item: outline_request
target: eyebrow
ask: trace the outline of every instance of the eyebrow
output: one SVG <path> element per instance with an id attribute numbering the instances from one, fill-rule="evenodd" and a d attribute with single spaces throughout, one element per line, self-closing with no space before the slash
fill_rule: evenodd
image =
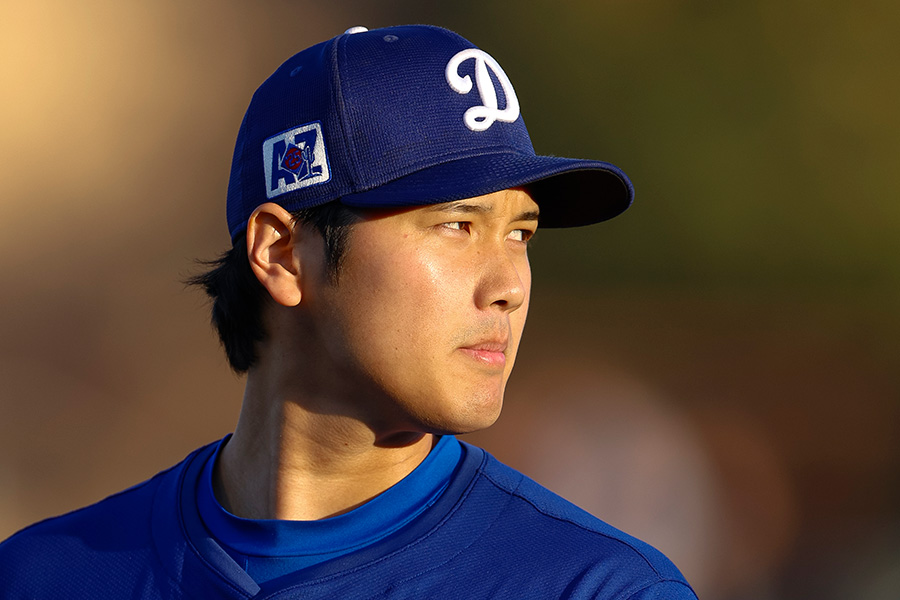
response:
<path id="1" fill-rule="evenodd" d="M 490 213 L 493 209 L 493 204 L 479 204 L 468 202 L 464 200 L 435 204 L 428 207 L 428 211 L 435 212 L 462 213 Z"/>
<path id="2" fill-rule="evenodd" d="M 472 213 L 481 214 L 486 214 L 492 212 L 494 208 L 493 204 L 481 204 L 468 202 L 464 200 L 436 204 L 428 207 L 428 211 L 435 212 L 455 213 L 468 214 Z M 539 220 L 539 211 L 524 211 L 515 217 L 512 221 L 535 221 Z"/>

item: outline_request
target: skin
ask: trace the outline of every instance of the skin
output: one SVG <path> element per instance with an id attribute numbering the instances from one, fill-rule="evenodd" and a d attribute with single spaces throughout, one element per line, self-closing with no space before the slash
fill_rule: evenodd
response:
<path id="1" fill-rule="evenodd" d="M 362 216 L 352 229 L 342 270 L 336 282 L 327 275 L 322 237 L 310 228 L 292 223 L 289 213 L 276 204 L 262 204 L 251 217 L 246 231 L 251 268 L 272 298 L 263 315 L 269 336 L 262 345 L 259 360 L 249 372 L 241 415 L 234 434 L 223 450 L 214 481 L 217 496 L 228 511 L 246 518 L 315 519 L 341 514 L 369 500 L 408 475 L 431 451 L 437 434 L 471 432 L 491 425 L 498 417 L 526 319 L 531 282 L 526 243 L 537 227 L 537 206 L 523 189 L 510 189 L 462 201 Z"/>

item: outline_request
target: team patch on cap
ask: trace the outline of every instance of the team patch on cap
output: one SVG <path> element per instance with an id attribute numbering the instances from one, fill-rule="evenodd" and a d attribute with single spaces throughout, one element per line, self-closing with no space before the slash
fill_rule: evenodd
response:
<path id="1" fill-rule="evenodd" d="M 263 157 L 266 179 L 266 194 L 269 199 L 294 190 L 327 182 L 330 178 L 330 171 L 320 122 L 316 121 L 295 128 L 268 138 L 263 143 Z"/>

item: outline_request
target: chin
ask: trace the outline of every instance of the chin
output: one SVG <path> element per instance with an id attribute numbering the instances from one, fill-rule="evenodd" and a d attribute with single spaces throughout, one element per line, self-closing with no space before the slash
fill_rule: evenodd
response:
<path id="1" fill-rule="evenodd" d="M 436 419 L 431 419 L 428 428 L 430 433 L 441 434 L 464 434 L 482 430 L 488 428 L 496 422 L 500 415 L 503 402 L 502 393 L 498 396 L 492 396 L 488 398 L 481 398 L 477 401 L 471 396 L 464 402 L 454 403 L 456 410 L 448 411 Z"/>

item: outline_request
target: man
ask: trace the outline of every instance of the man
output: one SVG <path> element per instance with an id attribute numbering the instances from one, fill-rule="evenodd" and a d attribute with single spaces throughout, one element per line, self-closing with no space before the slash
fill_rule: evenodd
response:
<path id="1" fill-rule="evenodd" d="M 243 407 L 234 433 L 148 481 L 90 507 L 30 527 L 0 545 L 0 574 L 5 598 L 593 598 L 633 600 L 697 598 L 676 568 L 655 550 L 601 522 L 451 434 L 486 428 L 497 419 L 525 322 L 530 290 L 527 243 L 537 228 L 584 225 L 610 218 L 627 209 L 634 193 L 624 173 L 606 163 L 534 155 L 511 82 L 494 59 L 454 33 L 434 27 L 412 26 L 369 31 L 358 27 L 289 58 L 255 93 L 237 137 L 226 211 L 234 247 L 195 280 L 213 297 L 213 319 L 233 369 L 247 374 Z"/>

